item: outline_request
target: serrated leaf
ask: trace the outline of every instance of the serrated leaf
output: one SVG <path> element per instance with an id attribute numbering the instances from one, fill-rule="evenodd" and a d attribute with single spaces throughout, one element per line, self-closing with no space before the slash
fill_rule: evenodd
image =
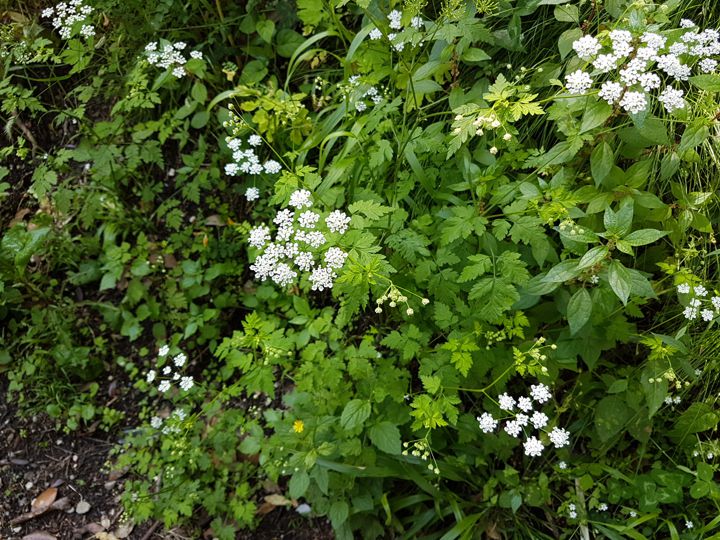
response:
<path id="1" fill-rule="evenodd" d="M 435 394 L 439 390 L 441 383 L 441 377 L 424 375 L 420 375 L 421 381 L 426 392 L 430 394 Z"/>
<path id="2" fill-rule="evenodd" d="M 592 311 L 592 301 L 590 295 L 585 288 L 579 290 L 573 295 L 568 303 L 567 310 L 567 319 L 569 324 L 571 336 L 576 333 L 589 321 Z"/>
<path id="3" fill-rule="evenodd" d="M 367 218 L 374 221 L 379 219 L 392 211 L 392 207 L 385 206 L 375 201 L 369 200 L 365 200 L 361 201 L 358 201 L 352 204 L 348 208 L 351 214 L 361 213 Z"/>
<path id="4" fill-rule="evenodd" d="M 551 268 L 543 279 L 543 281 L 553 283 L 559 283 L 567 281 L 579 275 L 581 270 L 578 266 L 579 261 L 575 259 L 560 262 L 555 267 Z"/>
<path id="5" fill-rule="evenodd" d="M 371 406 L 369 402 L 364 400 L 356 399 L 347 403 L 341 415 L 340 422 L 341 426 L 346 430 L 350 431 L 355 429 L 363 424 L 371 414 Z"/>
<path id="6" fill-rule="evenodd" d="M 401 435 L 399 429 L 392 423 L 388 421 L 383 421 L 371 427 L 368 433 L 371 442 L 379 449 L 389 454 L 397 455 L 401 453 Z"/>

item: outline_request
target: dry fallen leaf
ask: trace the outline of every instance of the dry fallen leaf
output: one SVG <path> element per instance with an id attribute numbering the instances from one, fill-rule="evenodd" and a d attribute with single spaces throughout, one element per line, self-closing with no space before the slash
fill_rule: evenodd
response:
<path id="1" fill-rule="evenodd" d="M 275 506 L 284 506 L 292 504 L 292 501 L 291 501 L 282 495 L 278 494 L 273 494 L 264 497 L 265 501 Z"/>
<path id="2" fill-rule="evenodd" d="M 40 531 L 36 531 L 22 537 L 22 540 L 57 540 L 57 537 L 48 533 Z"/>
<path id="3" fill-rule="evenodd" d="M 114 532 L 115 536 L 120 539 L 129 538 L 134 528 L 134 524 L 130 523 L 126 523 L 119 526 Z"/>
<path id="4" fill-rule="evenodd" d="M 57 488 L 51 487 L 48 488 L 35 498 L 31 503 L 31 512 L 37 515 L 44 512 L 55 502 L 58 492 Z"/>

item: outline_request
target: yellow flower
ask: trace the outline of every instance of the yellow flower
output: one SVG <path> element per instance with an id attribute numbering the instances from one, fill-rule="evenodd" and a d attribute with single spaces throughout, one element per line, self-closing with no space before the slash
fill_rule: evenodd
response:
<path id="1" fill-rule="evenodd" d="M 293 431 L 296 433 L 302 433 L 304 430 L 304 422 L 301 420 L 296 420 L 293 424 Z"/>

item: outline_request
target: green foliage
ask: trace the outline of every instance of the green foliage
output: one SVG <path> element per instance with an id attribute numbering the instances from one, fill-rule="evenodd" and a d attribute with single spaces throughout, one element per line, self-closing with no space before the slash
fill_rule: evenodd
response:
<path id="1" fill-rule="evenodd" d="M 122 501 L 133 520 L 159 519 L 168 528 L 182 524 L 200 538 L 198 515 L 207 516 L 214 537 L 232 539 L 238 529 L 255 526 L 257 504 L 310 505 L 313 515 L 327 517 L 338 538 L 468 538 L 486 536 L 571 538 L 578 530 L 614 538 L 701 538 L 717 533 L 718 373 L 717 289 L 718 156 L 715 73 L 690 76 L 683 109 L 631 115 L 599 98 L 595 89 L 576 97 L 563 89 L 565 75 L 588 67 L 572 51 L 576 39 L 617 27 L 678 37 L 680 14 L 679 3 L 464 2 L 384 4 L 373 1 L 206 3 L 98 1 L 94 37 L 62 39 L 36 14 L 11 16 L 0 23 L 0 105 L 7 143 L 0 172 L 0 369 L 25 413 L 47 413 L 68 431 L 96 422 L 103 430 L 133 425 L 117 452 L 116 467 L 131 470 Z M 271 220 L 300 188 L 312 192 L 313 211 L 347 210 L 348 232 L 328 232 L 326 242 L 348 255 L 328 288 L 315 287 L 305 271 L 285 287 L 257 276 L 258 248 L 248 242 L 251 229 Z M 519 439 L 503 429 L 519 412 L 500 408 L 499 395 L 527 396 L 538 382 L 549 386 L 554 399 L 533 404 L 549 416 L 541 429 L 526 425 Z M 162 392 L 153 377 L 174 365 L 159 349 L 187 350 L 193 388 Z M 186 60 L 181 77 L 154 61 L 145 46 L 160 34 L 162 47 L 181 41 L 202 56 Z M 253 151 L 282 168 L 280 173 L 227 170 L 251 134 L 260 138 Z M 103 400 L 108 374 L 138 395 L 132 419 Z M 544 446 L 542 457 L 532 457 L 524 445 L 531 430 Z M 571 444 L 554 448 L 552 428 L 568 429 Z M 399 24 L 387 17 L 392 7 L 402 12 Z M 500 424 L 482 427 L 485 412 Z"/>

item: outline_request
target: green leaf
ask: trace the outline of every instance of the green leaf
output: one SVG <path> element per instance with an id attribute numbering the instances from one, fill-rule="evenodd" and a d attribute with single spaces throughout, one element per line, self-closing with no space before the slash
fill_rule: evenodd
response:
<path id="1" fill-rule="evenodd" d="M 619 432 L 626 424 L 632 416 L 632 412 L 621 398 L 614 395 L 605 397 L 599 402 L 595 408 L 595 415 L 594 419 L 595 427 L 601 441 L 606 442 Z"/>
<path id="2" fill-rule="evenodd" d="M 568 303 L 567 310 L 567 318 L 570 328 L 571 336 L 576 333 L 589 321 L 592 311 L 592 301 L 587 290 L 583 288 L 579 290 L 573 295 Z"/>
<path id="3" fill-rule="evenodd" d="M 353 215 L 358 213 L 362 214 L 369 219 L 373 221 L 379 220 L 381 218 L 392 211 L 392 207 L 385 206 L 375 201 L 369 200 L 365 200 L 361 201 L 358 201 L 350 205 L 348 209 Z"/>
<path id="4" fill-rule="evenodd" d="M 641 229 L 632 232 L 623 238 L 624 241 L 635 247 L 645 245 L 652 243 L 665 236 L 668 232 L 654 229 Z"/>
<path id="5" fill-rule="evenodd" d="M 595 265 L 601 262 L 608 256 L 609 250 L 607 246 L 596 246 L 585 253 L 578 263 L 578 269 L 584 269 Z"/>
<path id="6" fill-rule="evenodd" d="M 574 28 L 566 31 L 562 33 L 559 39 L 558 44 L 558 49 L 563 60 L 572 49 L 572 44 L 583 36 L 582 30 L 578 28 Z"/>
<path id="7" fill-rule="evenodd" d="M 632 282 L 632 277 L 629 271 L 618 261 L 611 261 L 608 272 L 608 281 L 612 289 L 621 301 L 626 305 L 631 290 Z"/>
<path id="8" fill-rule="evenodd" d="M 421 380 L 425 391 L 432 395 L 436 393 L 440 388 L 442 382 L 440 377 L 434 376 L 424 375 L 420 375 Z"/>
<path id="9" fill-rule="evenodd" d="M 706 121 L 702 118 L 695 121 L 691 124 L 687 126 L 682 136 L 678 149 L 679 152 L 694 148 L 707 139 L 709 135 L 709 128 L 704 122 Z"/>
<path id="10" fill-rule="evenodd" d="M 341 415 L 340 422 L 342 427 L 346 430 L 350 431 L 360 427 L 371 414 L 371 406 L 369 402 L 364 400 L 356 399 L 347 403 Z"/>
<path id="11" fill-rule="evenodd" d="M 689 78 L 689 80 L 693 85 L 702 90 L 712 92 L 720 92 L 720 75 L 716 74 L 704 74 L 698 75 Z"/>
<path id="12" fill-rule="evenodd" d="M 335 500 L 330 506 L 328 513 L 328 517 L 330 520 L 334 529 L 338 530 L 337 529 L 346 522 L 349 515 L 349 507 L 346 501 Z"/>
<path id="13" fill-rule="evenodd" d="M 298 499 L 302 497 L 308 489 L 310 482 L 310 478 L 306 471 L 301 470 L 293 473 L 288 484 L 289 494 L 291 498 Z"/>
<path id="14" fill-rule="evenodd" d="M 558 282 L 564 282 L 579 276 L 581 270 L 578 266 L 578 260 L 576 259 L 563 261 L 561 262 L 549 270 L 547 274 L 543 279 L 544 282 L 549 282 L 553 283 Z"/>
<path id="15" fill-rule="evenodd" d="M 256 24 L 256 30 L 258 34 L 266 43 L 271 43 L 275 30 L 275 23 L 271 20 L 268 19 L 260 21 Z"/>
<path id="16" fill-rule="evenodd" d="M 714 429 L 717 425 L 720 418 L 711 405 L 703 402 L 696 402 L 691 404 L 688 408 L 677 420 L 673 430 L 672 435 L 677 438 L 683 438 L 688 435 Z"/>
<path id="17" fill-rule="evenodd" d="M 193 116 L 191 120 L 191 126 L 196 129 L 200 129 L 204 127 L 209 121 L 210 115 L 207 111 L 203 110 L 196 112 Z"/>
<path id="18" fill-rule="evenodd" d="M 388 421 L 383 421 L 371 427 L 368 433 L 371 442 L 379 449 L 389 454 L 397 455 L 401 453 L 401 435 L 399 430 L 396 425 Z"/>
<path id="19" fill-rule="evenodd" d="M 193 86 L 191 90 L 191 96 L 193 99 L 195 101 L 202 104 L 207 100 L 207 90 L 204 84 L 200 81 L 196 81 Z"/>
<path id="20" fill-rule="evenodd" d="M 554 15 L 555 19 L 561 22 L 579 23 L 579 12 L 577 6 L 573 5 L 557 5 L 554 10 Z"/>
<path id="21" fill-rule="evenodd" d="M 663 376 L 666 370 L 666 366 L 664 366 L 657 360 L 650 360 L 640 375 L 640 381 L 648 408 L 648 419 L 652 417 L 662 405 L 668 393 L 668 384 L 667 379 Z"/>
<path id="22" fill-rule="evenodd" d="M 605 178 L 608 176 L 614 164 L 614 153 L 612 147 L 606 142 L 602 142 L 593 149 L 590 162 L 591 166 L 591 173 L 596 186 L 600 186 Z"/>
<path id="23" fill-rule="evenodd" d="M 604 100 L 598 100 L 588 107 L 583 115 L 580 131 L 580 133 L 584 133 L 604 124 L 611 115 L 613 111 L 613 107 Z M 607 144 L 605 141 L 603 144 Z"/>
<path id="24" fill-rule="evenodd" d="M 604 217 L 604 223 L 607 233 L 622 237 L 628 233 L 632 227 L 633 211 L 632 199 L 627 199 L 627 201 L 621 205 L 619 210 L 615 212 L 609 207 L 605 210 Z"/>

